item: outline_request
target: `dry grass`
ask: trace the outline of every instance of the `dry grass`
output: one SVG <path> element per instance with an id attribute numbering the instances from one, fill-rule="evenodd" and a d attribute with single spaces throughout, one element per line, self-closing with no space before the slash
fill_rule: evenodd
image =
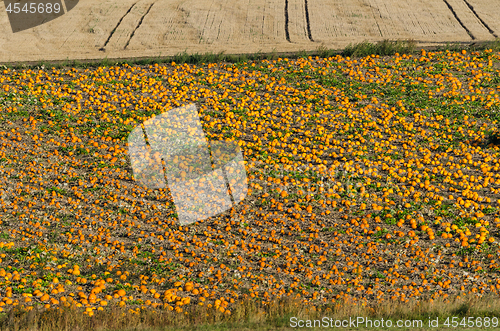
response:
<path id="1" fill-rule="evenodd" d="M 34 310 L 28 311 L 13 309 L 3 316 L 0 322 L 0 329 L 16 331 L 27 330 L 47 331 L 58 330 L 62 331 L 97 330 L 115 331 L 142 330 L 147 331 L 172 330 L 292 330 L 291 323 L 293 317 L 302 320 L 320 320 L 326 317 L 333 320 L 346 320 L 359 317 L 372 320 L 377 319 L 396 321 L 421 321 L 427 324 L 429 319 L 440 318 L 442 326 L 447 317 L 456 316 L 460 320 L 465 317 L 498 317 L 500 301 L 498 297 L 486 296 L 482 298 L 475 296 L 449 301 L 440 299 L 424 302 L 419 302 L 412 300 L 408 303 L 385 303 L 372 308 L 352 302 L 332 304 L 319 307 L 305 307 L 300 301 L 292 299 L 275 300 L 265 305 L 248 300 L 240 301 L 235 307 L 234 312 L 231 316 L 199 306 L 190 307 L 183 315 L 169 311 L 139 310 L 132 313 L 123 308 L 115 307 L 98 312 L 91 317 L 82 314 L 74 307 L 62 307 L 42 312 Z M 313 330 L 322 328 L 308 328 Z"/>

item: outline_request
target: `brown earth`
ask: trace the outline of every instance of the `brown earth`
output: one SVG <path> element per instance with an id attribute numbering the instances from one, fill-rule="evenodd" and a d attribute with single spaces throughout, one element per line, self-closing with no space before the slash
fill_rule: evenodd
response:
<path id="1" fill-rule="evenodd" d="M 333 49 L 340 49 L 351 43 L 366 41 L 413 39 L 421 46 L 458 42 L 489 41 L 500 35 L 500 13 L 491 0 L 339 0 L 334 2 L 325 0 L 255 0 L 251 1 L 211 0 L 196 1 L 192 0 L 84 0 L 65 15 L 37 27 L 16 33 L 12 32 L 4 5 L 0 5 L 0 62 L 82 59 L 149 57 L 176 55 L 185 51 L 189 53 L 223 52 L 230 54 L 265 52 L 287 52 L 305 50 L 315 50 L 320 46 Z"/>

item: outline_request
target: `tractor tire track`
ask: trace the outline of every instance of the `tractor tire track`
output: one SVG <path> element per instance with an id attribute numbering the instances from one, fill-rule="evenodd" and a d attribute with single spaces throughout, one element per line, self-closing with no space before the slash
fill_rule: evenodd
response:
<path id="1" fill-rule="evenodd" d="M 443 0 L 444 2 L 447 6 L 463 29 L 468 33 L 472 40 L 476 40 L 476 38 L 468 28 L 463 23 L 460 19 L 457 14 L 453 8 L 449 3 L 447 0 Z"/>
<path id="2" fill-rule="evenodd" d="M 104 51 L 109 42 L 119 26 L 122 22 L 124 18 L 128 15 L 135 6 L 137 3 L 137 2 L 133 4 L 128 10 L 121 18 L 118 22 L 114 29 L 112 30 L 103 47 L 98 50 L 103 51 Z"/>
<path id="3" fill-rule="evenodd" d="M 473 6 L 466 0 L 463 0 L 468 7 L 481 23 L 489 32 L 491 34 L 496 38 L 498 38 L 498 36 L 486 23 L 478 14 L 475 10 Z"/>
<path id="4" fill-rule="evenodd" d="M 289 6 L 288 0 L 285 0 L 285 7 L 284 11 L 285 17 L 285 32 L 286 40 L 289 42 L 291 42 L 290 38 L 289 29 L 289 21 L 288 4 Z"/>
<path id="5" fill-rule="evenodd" d="M 311 42 L 314 42 L 314 39 L 313 41 L 310 25 L 310 19 L 308 6 L 308 2 L 309 1 L 305 0 L 305 11 L 306 25 L 307 33 L 308 37 Z"/>
<path id="6" fill-rule="evenodd" d="M 135 34 L 135 33 L 139 28 L 141 26 L 146 15 L 148 15 L 151 9 L 154 5 L 156 3 L 152 3 L 149 7 L 145 14 L 142 16 L 138 24 L 132 33 L 127 42 L 124 48 L 125 49 L 127 48 L 131 40 Z"/>

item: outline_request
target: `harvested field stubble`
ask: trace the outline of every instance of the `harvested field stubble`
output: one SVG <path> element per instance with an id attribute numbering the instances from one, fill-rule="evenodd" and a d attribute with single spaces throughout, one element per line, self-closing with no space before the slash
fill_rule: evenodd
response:
<path id="1" fill-rule="evenodd" d="M 89 315 L 108 306 L 172 310 L 180 313 L 195 304 L 230 315 L 238 301 L 246 299 L 269 302 L 278 297 L 295 298 L 313 306 L 349 301 L 372 306 L 389 301 L 410 302 L 499 293 L 500 283 L 499 147 L 491 143 L 498 125 L 500 100 L 499 54 L 488 50 L 481 52 L 424 52 L 418 55 L 372 56 L 354 59 L 346 57 L 283 59 L 233 64 L 118 66 L 89 69 L 6 69 L 0 72 L 0 154 L 1 197 L 0 292 L 3 298 L 0 312 L 15 306 L 48 308 L 74 304 Z M 244 151 L 251 193 L 232 211 L 189 226 L 178 226 L 170 193 L 164 189 L 148 190 L 136 184 L 131 177 L 125 143 L 129 131 L 153 115 L 193 102 L 197 104 L 208 139 L 236 141 Z M 331 184 L 325 190 L 325 177 Z"/>
<path id="2" fill-rule="evenodd" d="M 370 0 L 338 0 L 334 1 L 276 0 L 229 1 L 223 0 L 198 1 L 190 0 L 146 0 L 142 1 L 120 0 L 83 0 L 72 10 L 59 18 L 19 33 L 13 33 L 4 7 L 0 5 L 0 64 L 21 61 L 52 61 L 104 59 L 147 58 L 172 56 L 186 52 L 190 54 L 202 53 L 249 54 L 256 53 L 313 51 L 320 47 L 339 50 L 351 43 L 413 39 L 419 47 L 442 45 L 448 42 L 482 42 L 494 40 L 500 33 L 500 12 L 495 1 L 487 0 Z"/>

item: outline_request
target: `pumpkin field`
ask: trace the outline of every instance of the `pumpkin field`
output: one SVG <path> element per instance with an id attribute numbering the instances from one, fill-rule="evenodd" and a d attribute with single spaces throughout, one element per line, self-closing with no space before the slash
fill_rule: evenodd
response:
<path id="1" fill-rule="evenodd" d="M 159 63 L 148 65 L 114 65 L 85 68 L 6 68 L 0 68 L 0 311 L 3 315 L 14 309 L 45 312 L 71 305 L 90 319 L 114 306 L 135 315 L 144 310 L 167 311 L 183 315 L 195 307 L 230 317 L 241 302 L 249 300 L 265 304 L 281 298 L 296 299 L 306 307 L 333 307 L 346 301 L 372 308 L 385 302 L 428 302 L 474 296 L 497 296 L 500 292 L 500 52 L 487 49 L 478 51 L 428 51 L 390 56 L 315 56 L 198 64 Z M 168 189 L 147 189 L 134 180 L 127 152 L 127 138 L 132 129 L 146 120 L 174 108 L 195 103 L 207 138 L 237 142 L 244 156 L 249 192 L 245 199 L 228 212 L 181 227 Z"/>

